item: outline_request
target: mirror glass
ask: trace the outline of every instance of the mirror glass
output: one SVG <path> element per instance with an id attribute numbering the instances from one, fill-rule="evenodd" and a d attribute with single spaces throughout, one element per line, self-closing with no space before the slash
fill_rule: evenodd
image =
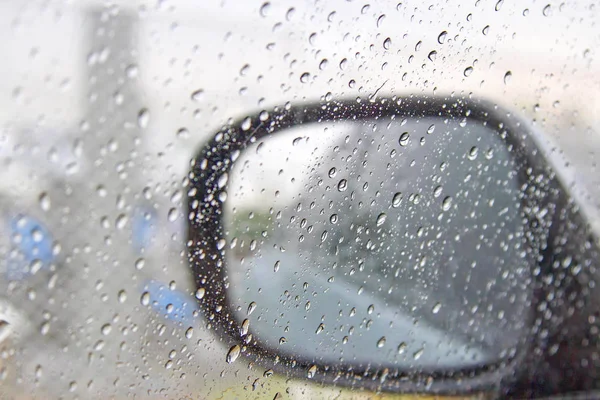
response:
<path id="1" fill-rule="evenodd" d="M 342 121 L 306 124 L 276 133 L 258 141 L 242 153 L 231 171 L 224 220 L 227 240 L 226 261 L 229 300 L 239 322 L 242 335 L 249 331 L 260 345 L 273 351 L 320 363 L 437 370 L 463 368 L 496 362 L 514 354 L 530 325 L 530 286 L 531 262 L 525 238 L 525 225 L 520 207 L 520 185 L 515 162 L 499 132 L 474 119 L 421 118 Z"/>

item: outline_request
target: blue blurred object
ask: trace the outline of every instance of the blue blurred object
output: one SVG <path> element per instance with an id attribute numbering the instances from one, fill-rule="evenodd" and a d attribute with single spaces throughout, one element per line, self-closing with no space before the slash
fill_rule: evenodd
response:
<path id="1" fill-rule="evenodd" d="M 133 213 L 132 224 L 132 244 L 136 252 L 140 253 L 149 246 L 156 230 L 156 224 L 157 216 L 155 211 L 151 208 L 142 206 L 136 208 Z"/>
<path id="2" fill-rule="evenodd" d="M 55 257 L 52 250 L 53 244 L 53 238 L 49 230 L 37 218 L 30 216 L 18 215 L 10 220 L 9 229 L 11 250 L 8 255 L 7 266 L 5 273 L 8 280 L 22 280 L 34 274 L 39 270 L 48 269 L 53 262 Z"/>
<path id="3" fill-rule="evenodd" d="M 191 296 L 180 291 L 170 289 L 167 285 L 155 280 L 149 280 L 144 285 L 143 290 L 148 292 L 150 296 L 150 308 L 165 318 L 171 321 L 191 325 L 194 318 L 194 312 L 198 310 L 197 301 Z"/>

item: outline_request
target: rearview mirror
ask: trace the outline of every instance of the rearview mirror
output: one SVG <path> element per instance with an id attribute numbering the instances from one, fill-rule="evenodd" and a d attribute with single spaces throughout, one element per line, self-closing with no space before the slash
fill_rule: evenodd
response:
<path id="1" fill-rule="evenodd" d="M 482 101 L 415 97 L 384 99 L 371 102 L 333 102 L 264 111 L 221 130 L 194 161 L 190 175 L 189 236 L 190 261 L 202 298 L 201 307 L 211 326 L 223 334 L 231 348 L 226 358 L 231 363 L 241 354 L 285 373 L 330 382 L 361 385 L 382 390 L 449 392 L 480 390 L 515 378 L 536 341 L 540 323 L 536 293 L 556 207 L 564 193 L 552 189 L 558 182 L 519 120 Z"/>

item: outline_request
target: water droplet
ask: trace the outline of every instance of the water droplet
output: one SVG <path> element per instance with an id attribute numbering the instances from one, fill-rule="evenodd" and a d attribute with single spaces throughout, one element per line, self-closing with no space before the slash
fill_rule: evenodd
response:
<path id="1" fill-rule="evenodd" d="M 257 305 L 255 302 L 251 302 L 248 307 L 247 311 L 247 315 L 251 315 L 254 310 L 256 309 Z"/>
<path id="2" fill-rule="evenodd" d="M 106 323 L 101 327 L 101 331 L 102 335 L 106 335 L 105 336 L 110 334 L 112 330 L 112 326 L 110 323 Z"/>
<path id="3" fill-rule="evenodd" d="M 407 346 L 408 345 L 404 342 L 400 343 L 397 349 L 399 355 L 405 353 Z"/>
<path id="4" fill-rule="evenodd" d="M 324 329 L 324 325 L 322 322 L 317 328 L 315 332 L 317 334 L 321 333 Z"/>
<path id="5" fill-rule="evenodd" d="M 128 221 L 128 217 L 124 214 L 120 214 L 117 218 L 115 222 L 115 227 L 118 229 L 123 229 L 127 223 Z"/>
<path id="6" fill-rule="evenodd" d="M 328 175 L 330 178 L 334 178 L 337 172 L 337 171 L 335 167 L 333 167 L 329 170 Z"/>
<path id="7" fill-rule="evenodd" d="M 44 211 L 49 211 L 51 207 L 51 203 L 49 195 L 45 192 L 44 192 L 40 194 L 39 199 L 40 208 Z"/>
<path id="8" fill-rule="evenodd" d="M 143 258 L 138 258 L 135 262 L 135 264 L 134 265 L 137 270 L 140 270 L 144 268 L 145 264 L 145 259 Z"/>
<path id="9" fill-rule="evenodd" d="M 348 84 L 348 85 L 350 88 L 354 88 L 356 84 L 356 81 L 353 79 L 351 79 Z"/>
<path id="10" fill-rule="evenodd" d="M 323 59 L 319 64 L 319 69 L 321 70 L 325 70 L 327 68 L 328 64 L 329 63 L 327 59 Z"/>
<path id="11" fill-rule="evenodd" d="M 191 97 L 192 100 L 194 101 L 199 102 L 203 99 L 204 95 L 204 91 L 203 89 L 199 89 L 192 92 Z"/>
<path id="12" fill-rule="evenodd" d="M 243 336 L 247 335 L 249 331 L 249 327 L 250 323 L 249 319 L 244 319 L 240 327 L 240 335 Z"/>
<path id="13" fill-rule="evenodd" d="M 41 325 L 40 330 L 41 335 L 45 335 L 44 336 L 48 334 L 50 327 L 50 323 L 48 320 Z"/>
<path id="14" fill-rule="evenodd" d="M 418 360 L 423 354 L 424 353 L 424 349 L 420 349 L 413 353 L 413 358 L 414 360 Z"/>
<path id="15" fill-rule="evenodd" d="M 287 339 L 285 337 L 281 337 L 279 340 L 279 345 L 281 345 L 287 343 Z"/>
<path id="16" fill-rule="evenodd" d="M 241 125 L 241 128 L 243 131 L 247 131 L 251 128 L 251 124 L 252 122 L 250 117 L 248 117 L 244 119 Z"/>
<path id="17" fill-rule="evenodd" d="M 310 77 L 310 73 L 306 72 L 304 72 L 300 77 L 300 82 L 304 83 L 308 83 Z"/>
<path id="18" fill-rule="evenodd" d="M 118 299 L 119 303 L 124 303 L 127 299 L 127 295 L 125 290 L 120 290 L 118 293 Z"/>
<path id="19" fill-rule="evenodd" d="M 308 311 L 310 309 L 311 305 L 310 301 L 307 301 L 305 305 L 305 310 Z"/>
<path id="20" fill-rule="evenodd" d="M 141 295 L 140 300 L 141 304 L 144 306 L 145 306 L 149 305 L 150 301 L 150 296 L 149 292 L 145 292 Z"/>
<path id="21" fill-rule="evenodd" d="M 432 311 L 433 312 L 431 313 L 436 314 L 440 311 L 442 305 L 441 303 L 437 303 L 433 306 Z"/>
<path id="22" fill-rule="evenodd" d="M 188 139 L 190 136 L 189 130 L 187 128 L 183 127 L 183 128 L 178 129 L 176 133 L 176 137 L 179 139 Z"/>
<path id="23" fill-rule="evenodd" d="M 376 223 L 377 226 L 380 226 L 384 224 L 386 220 L 387 216 L 385 213 L 381 213 L 377 218 Z"/>
<path id="24" fill-rule="evenodd" d="M 308 379 L 312 379 L 315 375 L 317 371 L 317 367 L 316 365 L 312 365 L 308 370 L 307 373 L 307 377 Z"/>
<path id="25" fill-rule="evenodd" d="M 482 30 L 483 35 L 487 35 L 489 31 L 490 27 L 489 25 L 486 25 Z"/>
<path id="26" fill-rule="evenodd" d="M 386 337 L 384 336 L 380 338 L 377 342 L 377 347 L 380 348 L 384 347 L 384 346 L 386 342 Z"/>
<path id="27" fill-rule="evenodd" d="M 470 150 L 468 154 L 468 158 L 471 160 L 475 160 L 477 158 L 478 152 L 478 148 L 475 146 L 473 146 Z"/>
<path id="28" fill-rule="evenodd" d="M 193 335 L 193 327 L 189 327 L 186 331 L 185 333 L 185 337 L 188 339 L 191 339 Z"/>
<path id="29" fill-rule="evenodd" d="M 495 11 L 499 11 L 501 8 L 503 4 L 504 0 L 501 0 L 497 1 L 497 2 L 495 6 Z"/>
<path id="30" fill-rule="evenodd" d="M 198 288 L 195 293 L 195 297 L 199 300 L 203 298 L 204 297 L 206 292 L 205 288 Z"/>
<path id="31" fill-rule="evenodd" d="M 467 77 L 471 75 L 473 71 L 473 67 L 470 66 L 466 68 L 463 73 L 465 77 Z"/>
<path id="32" fill-rule="evenodd" d="M 504 83 L 507 84 L 509 83 L 512 77 L 512 73 L 511 71 L 507 71 L 504 76 Z"/>
<path id="33" fill-rule="evenodd" d="M 433 62 L 434 62 L 437 56 L 437 51 L 434 50 L 432 51 L 428 54 L 428 59 Z"/>
<path id="34" fill-rule="evenodd" d="M 552 13 L 551 5 L 549 4 L 543 8 L 543 15 L 547 17 L 551 15 Z"/>
<path id="35" fill-rule="evenodd" d="M 226 244 L 226 240 L 222 238 L 217 241 L 217 245 L 216 246 L 218 250 L 222 250 L 225 246 Z"/>
<path id="36" fill-rule="evenodd" d="M 410 136 L 408 132 L 403 132 L 400 137 L 399 140 L 399 144 L 403 147 L 404 147 L 408 145 Z"/>
<path id="37" fill-rule="evenodd" d="M 402 201 L 403 197 L 401 192 L 397 192 L 394 196 L 392 200 L 392 206 L 395 208 L 399 207 Z"/>
<path id="38" fill-rule="evenodd" d="M 132 64 L 128 66 L 127 66 L 125 71 L 128 78 L 134 78 L 138 76 L 139 70 L 138 66 L 136 64 Z"/>
<path id="39" fill-rule="evenodd" d="M 341 70 L 344 70 L 346 67 L 348 63 L 347 59 L 345 58 L 341 60 L 339 66 Z"/>
<path id="40" fill-rule="evenodd" d="M 390 39 L 389 37 L 385 39 L 383 43 L 383 46 L 385 50 L 389 50 L 391 46 L 392 43 L 391 38 Z"/>
<path id="41" fill-rule="evenodd" d="M 431 124 L 427 130 L 427 134 L 430 134 L 434 132 L 435 128 L 435 124 L 432 124 L 432 126 Z"/>
<path id="42" fill-rule="evenodd" d="M 330 217 L 330 223 L 335 224 L 337 223 L 338 219 L 338 215 L 336 214 L 332 214 Z"/>
<path id="43" fill-rule="evenodd" d="M 434 190 L 433 195 L 434 193 L 434 197 L 436 197 L 436 198 L 440 196 L 442 192 L 442 186 L 437 186 Z"/>
<path id="44" fill-rule="evenodd" d="M 269 15 L 270 11 L 271 5 L 269 2 L 265 2 L 260 8 L 259 12 L 262 17 L 266 17 Z"/>
<path id="45" fill-rule="evenodd" d="M 232 363 L 239 357 L 241 349 L 239 345 L 235 345 L 231 347 L 226 356 L 226 362 L 228 363 Z"/>
<path id="46" fill-rule="evenodd" d="M 444 198 L 442 202 L 442 207 L 443 211 L 447 211 L 451 208 L 452 204 L 452 198 L 449 196 L 448 196 Z"/>
<path id="47" fill-rule="evenodd" d="M 150 114 L 148 109 L 146 108 L 142 108 L 138 113 L 138 117 L 137 122 L 138 120 L 138 125 L 141 129 L 145 129 L 148 125 L 149 124 Z"/>
<path id="48" fill-rule="evenodd" d="M 342 192 L 346 190 L 347 188 L 347 180 L 345 179 L 341 179 L 338 184 L 337 187 L 340 192 Z"/>
<path id="49" fill-rule="evenodd" d="M 442 31 L 438 36 L 438 42 L 439 44 L 443 44 L 445 41 L 448 33 L 446 32 L 448 31 Z"/>
<path id="50" fill-rule="evenodd" d="M 169 222 L 173 222 L 176 221 L 179 215 L 178 209 L 176 208 L 171 208 L 168 213 L 168 220 Z"/>

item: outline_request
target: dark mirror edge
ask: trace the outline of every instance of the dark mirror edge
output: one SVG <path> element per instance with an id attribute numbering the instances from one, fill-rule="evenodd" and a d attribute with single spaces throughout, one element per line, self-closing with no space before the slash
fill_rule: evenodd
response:
<path id="1" fill-rule="evenodd" d="M 263 348 L 255 340 L 245 345 L 239 334 L 239 326 L 227 300 L 223 253 L 217 250 L 217 240 L 225 237 L 220 222 L 222 211 L 216 192 L 226 189 L 226 185 L 218 189 L 217 179 L 232 168 L 231 154 L 268 135 L 299 124 L 344 119 L 374 119 L 394 116 L 398 118 L 415 116 L 464 117 L 482 121 L 502 135 L 519 165 L 528 166 L 519 170 L 520 180 L 531 190 L 540 189 L 535 183 L 535 176 L 544 175 L 556 184 L 556 176 L 522 121 L 493 104 L 484 100 L 461 97 L 411 97 L 383 98 L 373 102 L 352 100 L 302 104 L 297 106 L 275 107 L 266 117 L 264 109 L 250 117 L 246 116 L 221 129 L 194 159 L 190 174 L 188 242 L 190 264 L 198 287 L 206 288 L 206 296 L 200 300 L 201 309 L 209 324 L 229 346 L 239 345 L 245 348 L 243 353 L 245 357 L 291 377 L 306 377 L 307 369 L 315 363 L 301 358 L 285 355 Z M 527 337 L 516 351 L 514 357 L 496 364 L 460 370 L 406 373 L 385 368 L 374 369 L 347 365 L 332 367 L 320 366 L 312 380 L 342 386 L 359 386 L 366 389 L 397 392 L 421 392 L 455 394 L 474 393 L 481 391 L 499 390 L 507 384 L 517 380 L 532 347 L 545 345 L 535 338 L 536 334 L 532 331 L 531 337 Z M 542 188 L 543 200 L 525 199 L 525 207 L 543 204 L 560 204 L 559 197 L 565 196 L 562 184 L 558 182 L 558 189 Z M 540 221 L 532 214 L 526 216 L 530 225 L 541 227 L 551 223 L 552 216 L 549 212 L 547 221 Z M 542 248 L 541 243 L 533 236 L 531 246 Z M 540 296 L 534 296 L 532 307 L 536 310 Z M 203 212 L 196 209 L 199 205 L 205 206 Z M 202 220 L 197 219 L 196 214 L 202 214 Z M 537 322 L 542 321 L 536 311 Z"/>

